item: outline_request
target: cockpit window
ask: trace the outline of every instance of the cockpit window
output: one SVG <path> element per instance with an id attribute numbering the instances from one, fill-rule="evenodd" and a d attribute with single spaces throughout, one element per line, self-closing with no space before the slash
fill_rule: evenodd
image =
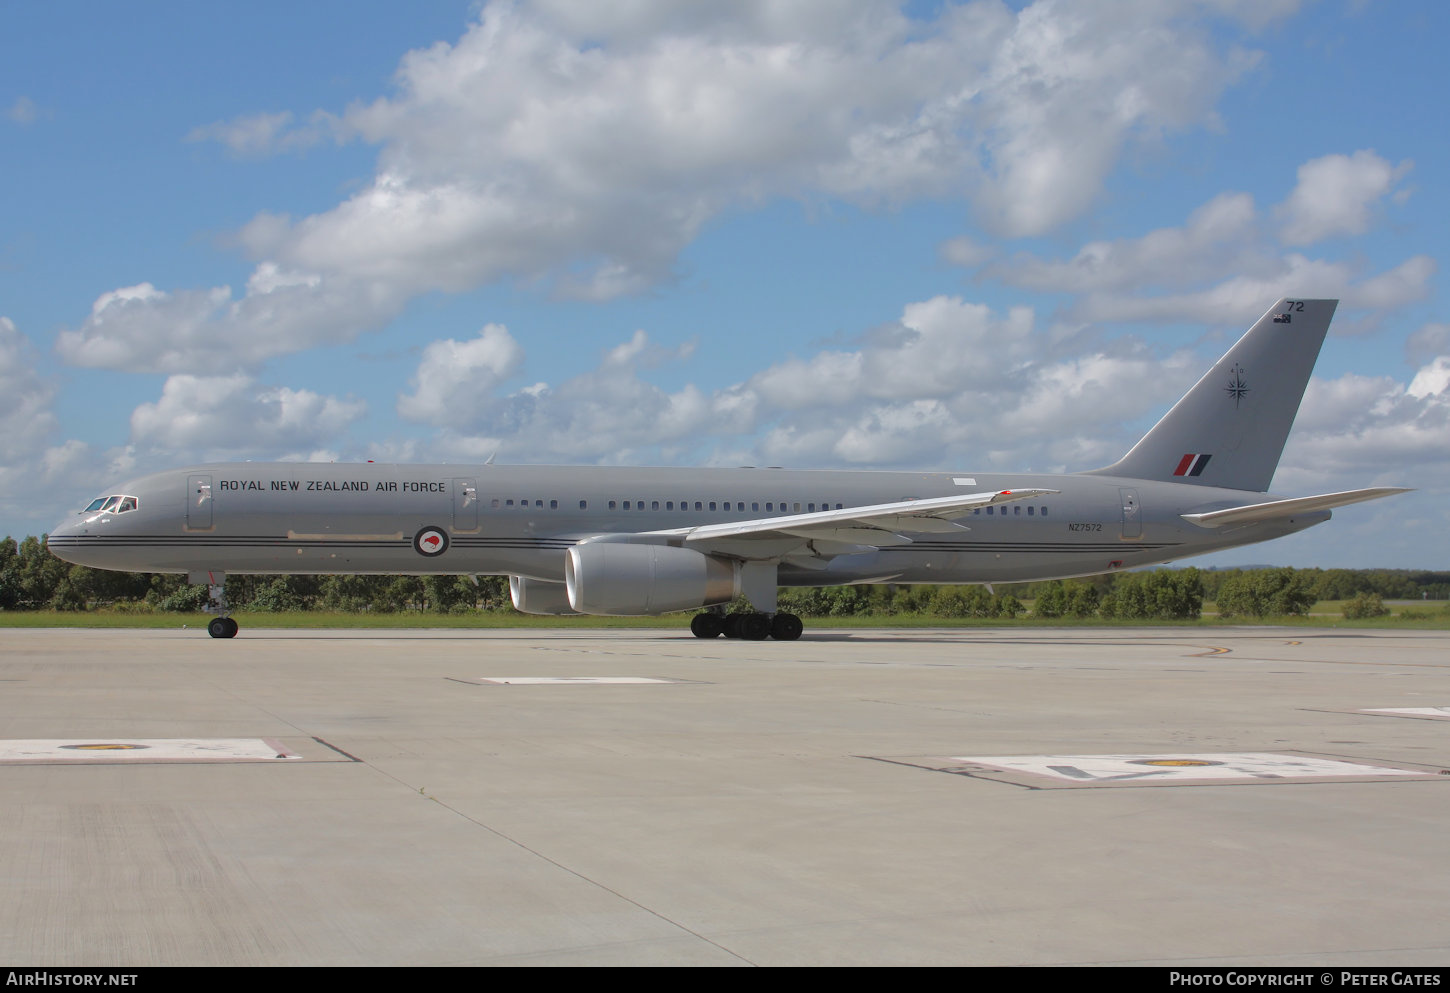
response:
<path id="1" fill-rule="evenodd" d="M 85 509 L 82 513 L 96 513 L 94 512 L 117 514 L 123 513 L 137 509 L 139 502 L 137 497 L 125 495 L 109 495 L 94 499 Z"/>

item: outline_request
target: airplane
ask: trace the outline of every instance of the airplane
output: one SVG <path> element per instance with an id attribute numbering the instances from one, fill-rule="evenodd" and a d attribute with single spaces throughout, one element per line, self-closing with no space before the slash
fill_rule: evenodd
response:
<path id="1" fill-rule="evenodd" d="M 191 583 L 208 585 L 213 639 L 237 635 L 223 587 L 226 574 L 508 574 L 514 608 L 532 614 L 649 615 L 705 608 L 689 624 L 695 637 L 794 640 L 804 631 L 800 617 L 777 609 L 777 587 L 882 583 L 985 584 L 1078 577 L 1144 566 L 1280 537 L 1329 520 L 1333 508 L 1407 491 L 1381 486 L 1287 499 L 1267 492 L 1338 300 L 1284 298 L 1275 303 L 1129 452 L 1110 466 L 1068 474 L 551 466 L 276 463 L 208 464 L 153 474 L 118 485 L 60 524 L 47 538 L 51 552 L 70 562 L 103 569 L 187 574 Z M 727 615 L 724 606 L 743 594 L 754 611 Z"/>

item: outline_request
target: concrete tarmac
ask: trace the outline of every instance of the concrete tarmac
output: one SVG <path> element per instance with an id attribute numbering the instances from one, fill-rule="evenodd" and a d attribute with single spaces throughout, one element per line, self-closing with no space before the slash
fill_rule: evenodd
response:
<path id="1" fill-rule="evenodd" d="M 22 966 L 624 964 L 748 965 L 899 964 L 1450 965 L 1450 859 L 1444 850 L 1450 790 L 1450 710 L 1395 717 L 1368 708 L 1450 708 L 1450 633 L 1273 628 L 831 631 L 811 627 L 798 643 L 709 641 L 663 631 L 290 632 L 244 629 L 234 641 L 213 641 L 202 631 L 0 630 L 0 783 L 0 962 Z M 1348 779 L 1297 776 L 1294 763 L 1315 757 L 1350 762 Z M 1219 781 L 1192 777 L 1237 770 L 1235 753 L 1268 753 L 1269 769 Z M 230 758 L 217 739 L 264 739 L 263 758 Z M 998 770 L 1001 756 L 1045 756 L 1046 773 Z M 167 758 L 161 740 L 189 742 L 205 763 Z M 1128 775 L 1092 772 L 1101 755 L 1126 756 Z M 658 682 L 587 683 L 583 677 L 644 677 Z"/>

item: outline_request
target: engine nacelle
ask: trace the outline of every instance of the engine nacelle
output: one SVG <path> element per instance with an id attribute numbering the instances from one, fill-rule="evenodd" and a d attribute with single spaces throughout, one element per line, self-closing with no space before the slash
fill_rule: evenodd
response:
<path id="1" fill-rule="evenodd" d="M 565 584 L 510 575 L 509 582 L 512 602 L 515 609 L 524 613 L 542 615 L 575 615 L 579 614 L 570 605 Z"/>
<path id="2" fill-rule="evenodd" d="M 607 542 L 588 542 L 570 547 L 564 564 L 569 603 L 577 612 L 600 615 L 645 615 L 690 609 L 731 601 L 738 591 L 737 570 L 735 563 L 681 547 Z"/>

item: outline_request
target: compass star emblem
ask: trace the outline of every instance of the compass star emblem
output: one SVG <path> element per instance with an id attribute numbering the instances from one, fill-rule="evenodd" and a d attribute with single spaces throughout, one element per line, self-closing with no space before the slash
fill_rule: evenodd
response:
<path id="1" fill-rule="evenodd" d="M 1235 400 L 1236 410 L 1241 400 L 1250 392 L 1243 377 L 1243 369 L 1236 364 L 1233 370 L 1234 377 L 1229 383 L 1224 392 Z"/>

